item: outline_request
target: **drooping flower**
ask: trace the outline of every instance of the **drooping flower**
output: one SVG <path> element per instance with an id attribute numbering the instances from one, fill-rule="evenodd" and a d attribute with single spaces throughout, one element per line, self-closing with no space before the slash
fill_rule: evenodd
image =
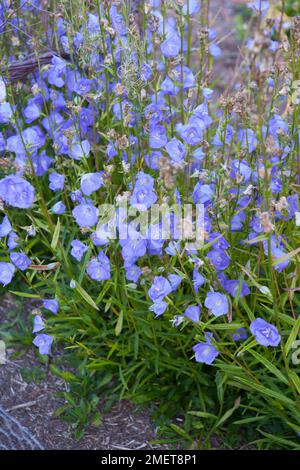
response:
<path id="1" fill-rule="evenodd" d="M 167 303 L 164 301 L 158 301 L 160 302 L 155 302 L 150 306 L 149 310 L 155 313 L 156 316 L 159 316 L 163 314 L 167 308 Z"/>
<path id="2" fill-rule="evenodd" d="M 81 189 L 84 194 L 88 196 L 90 196 L 93 192 L 98 190 L 103 184 L 103 181 L 102 172 L 97 172 L 95 173 L 88 173 L 82 176 L 81 179 Z"/>
<path id="3" fill-rule="evenodd" d="M 194 306 L 190 306 L 185 310 L 184 315 L 191 319 L 191 320 L 195 322 L 199 322 L 200 316 L 200 306 L 198 305 Z"/>
<path id="4" fill-rule="evenodd" d="M 214 190 L 212 186 L 213 185 L 203 184 L 200 181 L 195 185 L 193 193 L 193 199 L 195 204 L 198 203 L 204 204 L 210 202 L 214 196 Z"/>
<path id="5" fill-rule="evenodd" d="M 173 57 L 177 57 L 180 51 L 181 47 L 181 41 L 180 37 L 176 31 L 172 30 L 171 30 L 166 34 L 166 39 L 162 42 L 160 47 L 162 53 L 164 57 L 169 58 Z"/>
<path id="6" fill-rule="evenodd" d="M 162 301 L 164 297 L 168 295 L 172 290 L 171 284 L 170 283 L 165 277 L 161 276 L 156 276 L 154 279 L 153 283 L 148 292 L 149 296 L 152 301 L 156 303 Z"/>
<path id="7" fill-rule="evenodd" d="M 24 253 L 18 252 L 13 252 L 10 254 L 10 258 L 12 262 L 16 267 L 22 271 L 26 270 L 31 263 L 31 261 Z"/>
<path id="8" fill-rule="evenodd" d="M 10 232 L 11 232 L 12 228 L 11 224 L 7 216 L 4 216 L 2 223 L 0 225 L 0 238 L 7 236 Z"/>
<path id="9" fill-rule="evenodd" d="M 54 172 L 49 175 L 49 182 L 50 180 L 49 188 L 54 191 L 62 190 L 64 187 L 65 176 L 64 175 Z"/>
<path id="10" fill-rule="evenodd" d="M 0 103 L 0 124 L 4 124 L 9 123 L 9 122 L 13 116 L 13 111 L 11 106 L 10 103 L 6 102 L 2 102 L 4 103 Z"/>
<path id="11" fill-rule="evenodd" d="M 229 309 L 228 301 L 226 295 L 221 293 L 215 292 L 208 292 L 204 303 L 205 307 L 209 309 L 213 315 L 217 317 L 222 315 L 226 315 L 228 313 Z"/>
<path id="12" fill-rule="evenodd" d="M 109 259 L 102 250 L 97 257 L 98 258 L 93 258 L 90 262 L 87 268 L 87 273 L 91 279 L 95 280 L 100 282 L 101 281 L 110 279 L 110 263 Z"/>
<path id="13" fill-rule="evenodd" d="M 82 258 L 84 254 L 88 249 L 88 248 L 85 244 L 80 241 L 76 239 L 74 239 L 71 244 L 72 249 L 71 250 L 71 254 L 77 261 L 81 261 Z"/>
<path id="14" fill-rule="evenodd" d="M 50 336 L 45 334 L 37 334 L 33 341 L 33 344 L 39 349 L 39 353 L 43 355 L 44 354 L 48 355 L 51 351 L 51 346 L 53 342 L 53 337 Z"/>
<path id="15" fill-rule="evenodd" d="M 15 268 L 13 264 L 5 262 L 0 262 L 0 283 L 4 286 L 8 285 L 11 281 L 14 275 Z"/>
<path id="16" fill-rule="evenodd" d="M 90 144 L 88 140 L 84 140 L 80 142 L 78 139 L 74 138 L 67 152 L 70 157 L 76 160 L 79 160 L 89 156 L 90 150 L 91 149 Z"/>
<path id="17" fill-rule="evenodd" d="M 277 328 L 273 325 L 261 318 L 258 318 L 250 323 L 250 330 L 253 335 L 259 344 L 265 346 L 271 346 L 276 347 L 280 343 L 281 337 L 279 333 Z"/>
<path id="18" fill-rule="evenodd" d="M 50 311 L 54 314 L 57 314 L 59 309 L 59 304 L 57 300 L 55 299 L 44 299 L 42 304 L 45 309 Z"/>
<path id="19" fill-rule="evenodd" d="M 245 129 L 243 129 L 239 131 L 238 137 L 241 142 L 241 147 L 244 148 L 248 149 L 250 153 L 254 151 L 257 146 L 258 142 L 257 138 L 253 130 L 249 128 Z"/>
<path id="20" fill-rule="evenodd" d="M 58 202 L 54 204 L 51 208 L 51 210 L 54 214 L 58 215 L 62 215 L 66 211 L 66 207 L 64 203 L 62 201 L 58 201 Z"/>
<path id="21" fill-rule="evenodd" d="M 35 333 L 36 333 L 44 329 L 45 325 L 45 324 L 41 316 L 40 315 L 36 315 L 34 318 L 34 324 L 32 332 Z"/>
<path id="22" fill-rule="evenodd" d="M 15 248 L 20 244 L 18 242 L 19 238 L 19 237 L 16 232 L 12 231 L 11 231 L 7 239 L 7 246 L 9 250 L 13 250 Z"/>
<path id="23" fill-rule="evenodd" d="M 168 277 L 168 279 L 171 285 L 172 289 L 172 291 L 174 291 L 178 288 L 181 283 L 181 279 L 182 280 L 180 276 L 175 274 L 169 274 Z"/>
<path id="24" fill-rule="evenodd" d="M 226 281 L 222 284 L 225 290 L 234 298 L 237 294 L 239 291 L 239 297 L 241 298 L 250 294 L 250 290 L 246 281 L 243 281 L 240 287 L 240 281 L 238 280 L 224 280 Z"/>
<path id="25" fill-rule="evenodd" d="M 195 293 L 197 293 L 198 292 L 200 287 L 206 282 L 206 280 L 199 272 L 197 267 L 195 267 L 193 271 L 193 284 Z"/>
<path id="26" fill-rule="evenodd" d="M 26 209 L 31 207 L 34 201 L 35 192 L 33 186 L 27 181 L 23 178 L 17 175 L 10 175 L 0 180 L 0 198 L 9 205 L 19 208 Z"/>
<path id="27" fill-rule="evenodd" d="M 244 328 L 239 328 L 231 335 L 233 340 L 236 341 L 240 341 L 246 339 L 247 339 L 248 335 L 246 329 Z"/>

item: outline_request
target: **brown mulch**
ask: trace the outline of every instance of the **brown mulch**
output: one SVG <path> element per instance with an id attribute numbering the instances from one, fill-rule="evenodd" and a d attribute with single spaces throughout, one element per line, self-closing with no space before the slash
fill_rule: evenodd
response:
<path id="1" fill-rule="evenodd" d="M 113 406 L 109 412 L 104 414 L 102 423 L 99 427 L 89 426 L 81 440 L 75 440 L 74 431 L 70 425 L 54 415 L 55 411 L 65 403 L 64 398 L 58 395 L 68 390 L 67 384 L 60 378 L 55 376 L 50 372 L 38 360 L 32 348 L 20 357 L 14 358 L 14 350 L 9 348 L 6 352 L 6 364 L 0 364 L 0 408 L 9 416 L 16 420 L 20 428 L 25 428 L 40 444 L 45 449 L 88 449 L 94 450 L 116 449 L 133 450 L 142 449 L 167 448 L 167 445 L 156 445 L 150 443 L 157 438 L 155 426 L 151 421 L 149 411 L 142 411 L 132 404 L 126 401 L 121 401 Z M 11 323 L 11 311 L 14 307 L 12 297 L 8 294 L 0 303 L 0 324 L 5 331 L 8 316 Z M 23 369 L 29 371 L 35 366 L 39 367 L 45 376 L 39 383 L 25 381 L 22 374 Z M 14 449 L 24 449 L 24 443 L 22 437 L 17 436 L 19 431 L 15 430 L 16 436 L 9 445 Z M 0 448 L 8 445 L 5 437 L 6 427 L 0 420 Z M 31 308 L 25 302 L 24 311 L 25 321 Z M 102 401 L 98 407 L 100 414 Z"/>

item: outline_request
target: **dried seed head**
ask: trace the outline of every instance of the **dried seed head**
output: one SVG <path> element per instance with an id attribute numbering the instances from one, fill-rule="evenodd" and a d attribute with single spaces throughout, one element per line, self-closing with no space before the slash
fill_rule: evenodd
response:
<path id="1" fill-rule="evenodd" d="M 263 229 L 265 233 L 269 233 L 273 231 L 274 229 L 274 225 L 271 223 L 270 216 L 269 212 L 264 212 L 260 214 L 260 218 Z"/>

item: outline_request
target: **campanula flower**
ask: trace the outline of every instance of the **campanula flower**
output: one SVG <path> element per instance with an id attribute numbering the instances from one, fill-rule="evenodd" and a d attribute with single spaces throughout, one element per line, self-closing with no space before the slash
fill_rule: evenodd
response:
<path id="1" fill-rule="evenodd" d="M 102 172 L 98 172 L 96 173 L 88 173 L 82 176 L 81 179 L 81 189 L 84 194 L 88 196 L 90 196 L 93 192 L 98 190 L 103 184 L 103 181 Z"/>
<path id="2" fill-rule="evenodd" d="M 212 185 L 204 184 L 203 185 L 200 181 L 195 185 L 193 193 L 193 199 L 195 204 L 198 203 L 204 204 L 212 201 L 212 199 L 214 196 L 214 190 Z"/>
<path id="3" fill-rule="evenodd" d="M 80 227 L 91 227 L 97 224 L 99 211 L 98 210 L 98 209 L 91 204 L 81 203 L 73 209 L 72 213 L 77 223 Z"/>
<path id="4" fill-rule="evenodd" d="M 200 10 L 200 1 L 198 0 L 187 0 L 183 6 L 182 10 L 184 15 L 188 15 L 186 14 L 192 15 L 198 13 Z"/>
<path id="5" fill-rule="evenodd" d="M 200 316 L 200 306 L 198 305 L 196 306 L 190 306 L 185 310 L 184 315 L 191 319 L 194 322 L 199 322 Z"/>
<path id="6" fill-rule="evenodd" d="M 195 354 L 195 358 L 196 362 L 204 363 L 208 365 L 212 364 L 212 363 L 218 355 L 219 353 L 215 346 L 209 342 L 200 342 L 202 343 L 197 343 L 193 348 L 193 350 Z"/>
<path id="7" fill-rule="evenodd" d="M 238 280 L 225 280 L 224 284 L 223 285 L 224 289 L 234 298 L 236 296 L 240 289 L 239 297 L 241 298 L 250 294 L 250 290 L 246 281 L 241 282 L 241 288 L 240 285 L 240 281 Z"/>
<path id="8" fill-rule="evenodd" d="M 202 141 L 203 137 L 203 132 L 205 128 L 205 122 L 199 119 L 193 119 L 191 118 L 187 124 L 177 128 L 179 132 L 180 136 L 184 141 L 187 144 L 193 146 L 197 145 Z"/>
<path id="9" fill-rule="evenodd" d="M 151 205 L 155 203 L 157 199 L 157 195 L 150 189 L 141 185 L 136 185 L 133 192 L 131 197 L 130 200 L 131 205 L 140 209 L 141 210 L 145 210 L 152 206 Z"/>
<path id="10" fill-rule="evenodd" d="M 74 239 L 71 244 L 72 249 L 71 250 L 71 254 L 77 261 L 81 261 L 82 258 L 84 254 L 88 249 L 88 248 L 85 244 L 80 241 L 76 239 Z"/>
<path id="11" fill-rule="evenodd" d="M 69 148 L 66 153 L 72 158 L 76 160 L 79 160 L 85 157 L 88 157 L 90 152 L 91 147 L 89 142 L 88 140 L 84 140 L 80 142 L 77 138 L 74 138 Z"/>
<path id="12" fill-rule="evenodd" d="M 214 316 L 219 317 L 217 316 L 225 315 L 227 314 L 229 310 L 229 306 L 228 301 L 226 295 L 221 293 L 215 292 L 209 292 L 206 296 L 204 304 L 206 308 L 208 308 Z"/>
<path id="13" fill-rule="evenodd" d="M 149 310 L 155 313 L 156 316 L 159 316 L 163 314 L 167 308 L 167 303 L 164 301 L 158 301 L 160 302 L 156 302 L 150 306 Z"/>
<path id="14" fill-rule="evenodd" d="M 186 154 L 186 150 L 184 144 L 179 140 L 177 138 L 173 138 L 167 143 L 165 147 L 168 154 L 173 162 L 178 163 L 185 159 Z"/>
<path id="15" fill-rule="evenodd" d="M 200 287 L 206 282 L 206 280 L 199 272 L 197 267 L 195 267 L 193 271 L 193 285 L 195 293 L 197 293 L 198 292 Z"/>
<path id="16" fill-rule="evenodd" d="M 43 299 L 43 304 L 42 304 L 45 309 L 50 311 L 54 314 L 57 314 L 59 309 L 59 304 L 57 300 L 55 299 L 45 299 L 44 301 Z"/>
<path id="17" fill-rule="evenodd" d="M 217 232 L 212 232 L 214 233 L 210 233 L 207 239 L 207 243 L 212 243 L 212 248 L 220 250 L 225 250 L 229 248 L 229 244 L 225 238 L 221 234 Z"/>
<path id="18" fill-rule="evenodd" d="M 64 187 L 65 176 L 64 175 L 53 172 L 54 173 L 50 173 L 49 177 L 50 185 L 49 183 L 49 188 L 54 191 L 62 190 Z"/>
<path id="19" fill-rule="evenodd" d="M 27 181 L 23 178 L 17 175 L 10 175 L 0 180 L 0 198 L 9 205 L 19 208 L 25 209 L 29 208 L 33 205 L 35 194 L 33 186 Z"/>
<path id="20" fill-rule="evenodd" d="M 240 328 L 236 330 L 235 331 L 231 336 L 234 341 L 239 341 L 247 339 L 248 335 L 246 329 L 244 328 Z"/>
<path id="21" fill-rule="evenodd" d="M 222 51 L 220 47 L 215 43 L 211 43 L 209 46 L 209 51 L 210 55 L 211 55 L 216 58 L 220 57 L 222 55 Z"/>
<path id="22" fill-rule="evenodd" d="M 15 248 L 19 245 L 18 240 L 19 240 L 19 236 L 13 231 L 11 231 L 7 239 L 7 246 L 9 250 L 13 250 Z"/>
<path id="23" fill-rule="evenodd" d="M 7 216 L 4 216 L 4 217 L 1 224 L 0 225 L 0 238 L 7 236 L 10 232 L 11 232 L 12 228 L 11 224 Z"/>
<path id="24" fill-rule="evenodd" d="M 156 125 L 150 130 L 149 139 L 149 144 L 150 148 L 157 149 L 158 149 L 166 145 L 167 141 L 166 130 L 165 132 L 165 127 L 161 125 Z"/>
<path id="25" fill-rule="evenodd" d="M 166 34 L 166 39 L 162 42 L 160 47 L 162 53 L 164 57 L 168 58 L 177 57 L 180 51 L 181 47 L 181 41 L 180 37 L 176 31 L 172 30 L 171 30 Z"/>
<path id="26" fill-rule="evenodd" d="M 214 145 L 222 147 L 225 144 L 229 145 L 233 137 L 234 133 L 233 127 L 229 124 L 224 125 L 226 124 L 223 122 L 221 122 L 214 137 L 212 142 Z"/>
<path id="27" fill-rule="evenodd" d="M 218 271 L 226 269 L 229 265 L 230 263 L 230 259 L 226 251 L 218 249 L 213 249 L 207 253 L 207 257 L 210 261 L 210 262 Z"/>
<path id="28" fill-rule="evenodd" d="M 147 241 L 144 239 L 140 238 L 137 238 L 133 239 L 129 239 L 122 241 L 122 254 L 123 258 L 127 264 L 132 264 L 140 257 L 144 256 L 146 252 L 147 248 Z"/>
<path id="29" fill-rule="evenodd" d="M 253 335 L 256 339 L 259 344 L 265 346 L 271 346 L 276 347 L 280 343 L 281 337 L 276 327 L 268 322 L 261 318 L 258 318 L 250 323 L 250 330 Z"/>
<path id="30" fill-rule="evenodd" d="M 15 268 L 13 264 L 5 262 L 0 262 L 0 283 L 4 286 L 8 285 L 11 281 L 14 275 Z"/>
<path id="31" fill-rule="evenodd" d="M 4 124 L 9 123 L 9 122 L 13 116 L 13 111 L 11 106 L 10 103 L 6 102 L 2 103 L 0 103 L 0 124 Z"/>
<path id="32" fill-rule="evenodd" d="M 164 297 L 171 293 L 172 289 L 172 287 L 170 283 L 165 277 L 161 276 L 156 276 L 154 279 L 153 283 L 148 292 L 149 296 L 152 301 L 156 303 L 162 301 Z"/>
<path id="33" fill-rule="evenodd" d="M 172 291 L 178 290 L 177 289 L 181 283 L 182 280 L 180 276 L 175 274 L 169 274 L 168 277 L 168 279 L 171 285 Z"/>
<path id="34" fill-rule="evenodd" d="M 10 258 L 12 262 L 16 267 L 22 271 L 26 270 L 31 263 L 31 261 L 24 253 L 18 252 L 13 252 L 10 254 Z"/>
<path id="35" fill-rule="evenodd" d="M 34 318 L 34 324 L 32 332 L 35 333 L 36 333 L 44 329 L 45 325 L 45 324 L 41 316 L 39 315 L 35 315 Z"/>
<path id="36" fill-rule="evenodd" d="M 190 68 L 187 67 L 183 65 L 184 66 L 179 65 L 173 69 L 171 75 L 174 81 L 178 82 L 182 85 L 183 89 L 186 90 L 195 86 L 195 78 Z"/>
<path id="37" fill-rule="evenodd" d="M 179 92 L 179 87 L 175 85 L 175 84 L 171 79 L 170 77 L 166 76 L 164 80 L 161 82 L 160 87 L 161 91 L 165 94 L 167 95 L 174 96 Z"/>
<path id="38" fill-rule="evenodd" d="M 58 201 L 58 202 L 54 204 L 51 208 L 51 210 L 54 214 L 58 215 L 62 215 L 66 210 L 66 207 L 64 203 L 61 202 L 63 201 Z"/>
<path id="39" fill-rule="evenodd" d="M 34 121 L 38 118 L 40 117 L 42 110 L 42 97 L 38 95 L 37 96 L 29 99 L 26 107 L 23 112 L 25 117 L 26 123 L 30 123 Z"/>
<path id="40" fill-rule="evenodd" d="M 43 354 L 49 355 L 51 351 L 51 346 L 53 342 L 53 337 L 50 336 L 45 334 L 37 334 L 33 341 L 33 343 L 37 348 L 38 346 L 39 352 L 40 354 L 45 355 Z"/>
<path id="41" fill-rule="evenodd" d="M 252 129 L 246 128 L 248 129 L 242 129 L 238 134 L 238 138 L 241 142 L 241 146 L 242 148 L 246 148 L 250 153 L 254 151 L 257 147 L 258 141 L 254 132 Z"/>
<path id="42" fill-rule="evenodd" d="M 142 273 L 142 271 L 140 267 L 135 264 L 132 264 L 128 266 L 125 266 L 126 272 L 125 270 L 126 279 L 136 283 L 138 280 Z"/>
<path id="43" fill-rule="evenodd" d="M 97 281 L 101 281 L 110 279 L 110 262 L 108 258 L 104 253 L 105 252 L 101 251 L 98 256 L 97 258 L 93 258 L 90 262 L 86 270 L 89 277 L 93 280 Z"/>

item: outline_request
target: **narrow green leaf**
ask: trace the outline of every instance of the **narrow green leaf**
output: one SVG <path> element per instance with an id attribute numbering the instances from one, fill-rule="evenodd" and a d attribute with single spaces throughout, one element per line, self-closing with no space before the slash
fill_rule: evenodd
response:
<path id="1" fill-rule="evenodd" d="M 80 295 L 88 304 L 94 308 L 99 311 L 99 309 L 95 302 L 94 301 L 86 291 L 76 282 L 76 290 Z"/>
<path id="2" fill-rule="evenodd" d="M 51 249 L 54 250 L 56 249 L 59 237 L 60 231 L 60 219 L 58 218 L 56 226 L 54 231 L 52 240 L 51 245 Z"/>
<path id="3" fill-rule="evenodd" d="M 234 376 L 233 379 L 242 384 L 246 386 L 251 390 L 254 390 L 262 394 L 276 399 L 282 402 L 292 406 L 295 406 L 295 402 L 283 394 L 259 384 L 252 380 L 252 381 L 243 377 L 238 376 Z"/>
<path id="4" fill-rule="evenodd" d="M 276 436 L 272 434 L 268 433 L 258 429 L 258 430 L 262 435 L 266 437 L 272 441 L 282 445 L 288 446 L 299 450 L 299 445 L 294 442 L 284 438 L 280 437 L 277 434 Z"/>
<path id="5" fill-rule="evenodd" d="M 289 371 L 289 377 L 295 386 L 299 395 L 300 395 L 300 380 L 298 375 L 293 371 Z"/>
<path id="6" fill-rule="evenodd" d="M 119 315 L 115 329 L 115 335 L 118 336 L 119 336 L 122 330 L 123 324 L 123 311 L 121 310 L 119 314 Z"/>
<path id="7" fill-rule="evenodd" d="M 267 368 L 271 372 L 280 380 L 288 386 L 289 382 L 286 376 L 273 364 L 267 359 L 258 353 L 254 350 L 249 350 L 249 353 L 253 356 Z"/>
<path id="8" fill-rule="evenodd" d="M 32 298 L 39 299 L 41 298 L 40 295 L 23 292 L 12 291 L 8 291 L 11 293 L 17 296 L 28 298 Z"/>
<path id="9" fill-rule="evenodd" d="M 216 424 L 215 427 L 216 428 L 217 428 L 223 424 L 234 412 L 240 405 L 240 396 L 235 402 L 233 407 L 225 412 L 225 413 Z"/>
<path id="10" fill-rule="evenodd" d="M 217 418 L 217 416 L 211 413 L 198 411 L 189 411 L 188 414 L 197 417 L 207 419 L 212 419 L 216 420 Z"/>
<path id="11" fill-rule="evenodd" d="M 296 321 L 294 325 L 287 341 L 284 348 L 286 355 L 288 354 L 291 348 L 299 333 L 300 327 L 300 316 L 299 316 Z"/>

